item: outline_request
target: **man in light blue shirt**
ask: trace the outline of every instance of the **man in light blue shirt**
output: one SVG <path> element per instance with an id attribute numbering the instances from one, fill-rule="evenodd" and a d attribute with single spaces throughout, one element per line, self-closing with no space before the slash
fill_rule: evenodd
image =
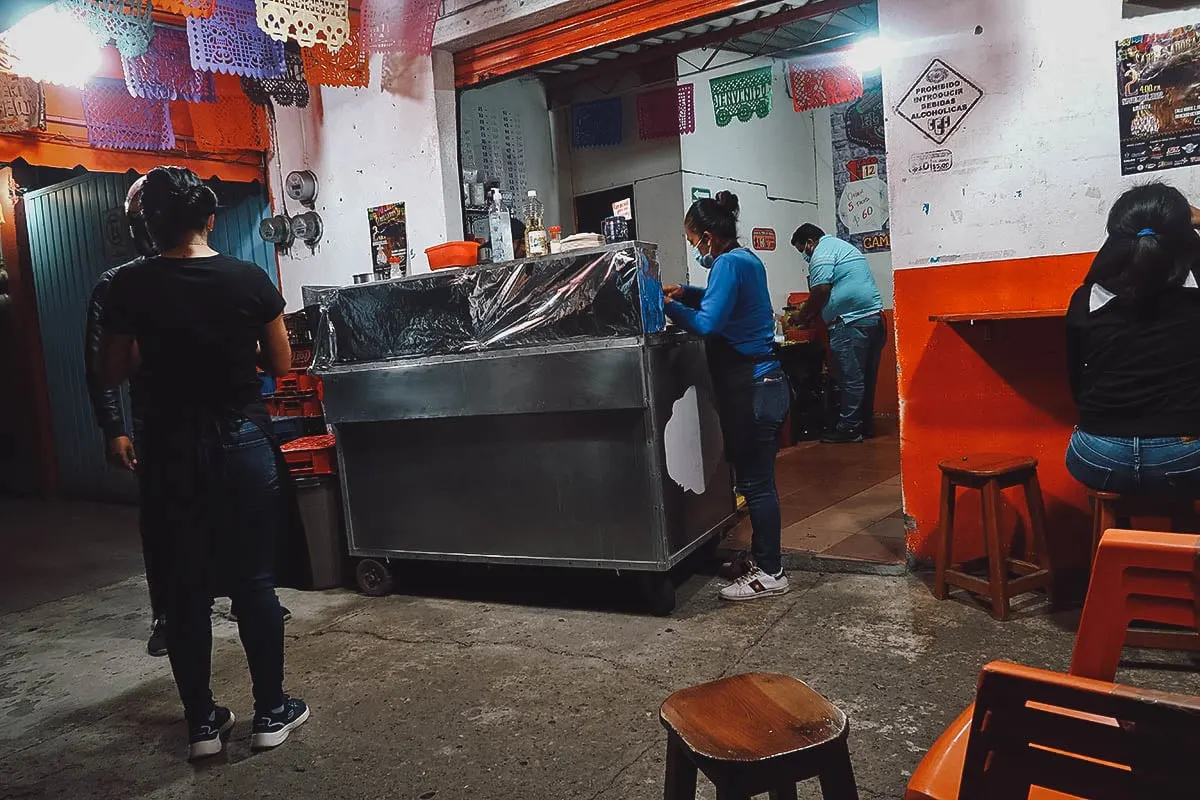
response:
<path id="1" fill-rule="evenodd" d="M 875 393 L 881 356 L 886 337 L 881 297 L 865 256 L 851 244 L 828 234 L 813 224 L 804 224 L 793 234 L 792 243 L 809 264 L 810 299 L 791 321 L 797 326 L 808 327 L 819 313 L 827 324 L 833 369 L 839 392 L 840 415 L 836 427 L 822 438 L 825 443 L 844 443 L 859 442 L 872 435 Z"/>

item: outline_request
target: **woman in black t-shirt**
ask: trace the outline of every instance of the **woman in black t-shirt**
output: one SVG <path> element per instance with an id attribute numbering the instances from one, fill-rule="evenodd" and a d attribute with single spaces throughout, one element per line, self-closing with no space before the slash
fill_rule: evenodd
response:
<path id="1" fill-rule="evenodd" d="M 126 203 L 133 228 L 147 230 L 160 255 L 126 267 L 114 278 L 104 309 L 97 373 L 107 385 L 120 385 L 143 363 L 140 405 L 144 410 L 144 429 L 138 445 L 143 507 L 164 533 L 163 559 L 169 657 L 189 726 L 190 758 L 217 755 L 234 724 L 233 713 L 215 704 L 209 685 L 211 653 L 211 606 L 215 594 L 228 594 L 233 603 L 252 678 L 255 707 L 251 747 L 264 749 L 276 746 L 309 717 L 306 704 L 283 693 L 283 617 L 275 591 L 275 546 L 285 499 L 286 471 L 280 471 L 278 448 L 266 432 L 271 420 L 262 404 L 256 367 L 259 360 L 271 375 L 285 375 L 292 362 L 283 316 L 284 300 L 259 266 L 221 255 L 207 245 L 217 205 L 217 196 L 188 169 L 158 166 L 132 187 Z"/>
<path id="2" fill-rule="evenodd" d="M 1068 367 L 1072 391 L 1079 409 L 1079 424 L 1071 438 L 1066 461 L 1071 475 L 1090 488 L 1128 494 L 1158 494 L 1200 499 L 1200 404 L 1200 240 L 1194 228 L 1199 214 L 1177 189 L 1158 183 L 1130 189 L 1114 204 L 1107 223 L 1108 238 L 1095 259 L 1083 286 L 1073 294 L 1067 316 Z"/>

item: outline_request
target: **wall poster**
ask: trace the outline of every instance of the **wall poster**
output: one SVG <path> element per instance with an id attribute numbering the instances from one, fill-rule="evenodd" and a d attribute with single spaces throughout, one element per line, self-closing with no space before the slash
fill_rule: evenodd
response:
<path id="1" fill-rule="evenodd" d="M 857 100 L 831 107 L 835 194 L 838 199 L 837 235 L 867 253 L 890 251 L 890 237 L 882 87 L 879 75 L 864 78 L 864 95 Z"/>
<path id="2" fill-rule="evenodd" d="M 1128 175 L 1200 164 L 1200 26 L 1190 25 L 1159 34 L 1150 34 L 1119 41 L 1116 45 L 1122 175 Z"/>
<path id="3" fill-rule="evenodd" d="M 938 145 L 942 145 L 959 127 L 967 116 L 978 104 L 984 96 L 983 90 L 968 78 L 940 59 L 934 59 L 905 95 L 896 108 L 897 115 L 908 121 L 926 137 Z"/>
<path id="4" fill-rule="evenodd" d="M 406 225 L 406 211 L 404 203 L 394 203 L 367 209 L 372 253 L 372 261 L 376 278 L 382 280 L 404 277 L 408 274 L 408 249 Z"/>

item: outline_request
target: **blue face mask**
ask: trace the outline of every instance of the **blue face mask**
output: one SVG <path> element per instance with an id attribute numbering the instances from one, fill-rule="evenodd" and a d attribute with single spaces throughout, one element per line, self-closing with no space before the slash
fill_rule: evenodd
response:
<path id="1" fill-rule="evenodd" d="M 693 247 L 695 254 L 694 258 L 697 264 L 706 269 L 711 269 L 715 262 L 715 257 L 712 253 L 704 254 L 699 251 L 698 245 Z"/>
<path id="2" fill-rule="evenodd" d="M 804 260 L 807 264 L 811 264 L 811 255 L 806 251 L 802 251 L 802 255 Z"/>

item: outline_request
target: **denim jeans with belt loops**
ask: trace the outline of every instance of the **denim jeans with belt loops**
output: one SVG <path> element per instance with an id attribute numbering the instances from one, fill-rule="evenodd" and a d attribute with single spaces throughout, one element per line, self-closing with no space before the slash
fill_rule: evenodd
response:
<path id="1" fill-rule="evenodd" d="M 1186 498 L 1200 498 L 1200 440 L 1181 437 L 1128 438 L 1099 436 L 1076 429 L 1071 437 L 1066 456 L 1067 471 L 1078 481 L 1091 489 L 1126 494 L 1157 495 Z"/>

